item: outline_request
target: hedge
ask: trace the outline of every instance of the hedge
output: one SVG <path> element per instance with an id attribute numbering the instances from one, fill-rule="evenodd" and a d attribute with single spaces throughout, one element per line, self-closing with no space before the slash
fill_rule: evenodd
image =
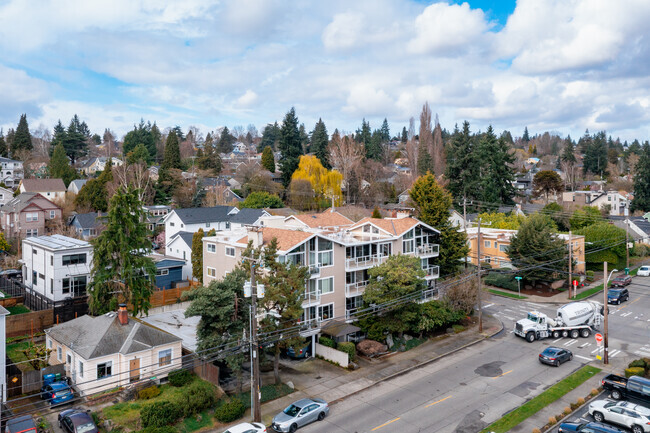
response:
<path id="1" fill-rule="evenodd" d="M 242 401 L 236 398 L 233 398 L 225 402 L 215 409 L 215 417 L 219 422 L 224 423 L 229 423 L 241 418 L 245 414 L 246 408 Z"/>
<path id="2" fill-rule="evenodd" d="M 643 377 L 645 373 L 645 369 L 642 367 L 632 367 L 624 370 L 625 374 L 625 377 L 628 378 L 632 376 L 641 376 Z"/>
<path id="3" fill-rule="evenodd" d="M 216 397 L 214 385 L 204 381 L 195 381 L 186 388 L 182 394 L 179 394 L 175 401 L 174 401 L 181 409 L 185 417 L 193 415 L 213 406 L 216 402 Z"/>
<path id="4" fill-rule="evenodd" d="M 518 285 L 513 275 L 506 275 L 494 272 L 488 274 L 484 279 L 484 284 L 507 289 L 513 291 L 518 291 Z"/>
<path id="5" fill-rule="evenodd" d="M 337 349 L 340 351 L 344 352 L 348 354 L 348 360 L 353 363 L 356 359 L 356 348 L 354 343 L 350 342 L 342 342 L 337 344 Z"/>
<path id="6" fill-rule="evenodd" d="M 178 370 L 173 370 L 168 373 L 168 377 L 169 383 L 173 386 L 177 387 L 181 387 L 189 383 L 194 379 L 193 374 L 190 370 L 180 369 Z"/>
<path id="7" fill-rule="evenodd" d="M 158 401 L 145 406 L 140 411 L 140 417 L 142 421 L 142 425 L 146 428 L 151 427 L 161 427 L 174 423 L 183 416 L 183 410 L 179 405 L 171 401 Z"/>
<path id="8" fill-rule="evenodd" d="M 637 367 L 646 368 L 646 362 L 642 359 L 638 359 L 629 363 L 628 367 L 630 368 Z"/>
<path id="9" fill-rule="evenodd" d="M 336 348 L 337 344 L 336 343 L 333 339 L 327 337 L 321 336 L 319 339 L 319 343 L 322 345 L 332 348 Z"/>
<path id="10" fill-rule="evenodd" d="M 161 394 L 161 391 L 159 387 L 155 385 L 153 385 L 138 391 L 138 399 L 148 400 L 149 399 L 156 397 Z"/>
<path id="11" fill-rule="evenodd" d="M 178 431 L 175 427 L 171 426 L 164 426 L 160 427 L 148 427 L 136 433 L 178 433 Z"/>

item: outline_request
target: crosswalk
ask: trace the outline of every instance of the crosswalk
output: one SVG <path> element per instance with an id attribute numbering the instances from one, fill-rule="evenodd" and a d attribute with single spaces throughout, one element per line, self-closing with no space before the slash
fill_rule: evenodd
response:
<path id="1" fill-rule="evenodd" d="M 647 344 L 643 346 L 638 350 L 633 353 L 636 355 L 638 355 L 642 357 L 650 357 L 650 344 Z"/>

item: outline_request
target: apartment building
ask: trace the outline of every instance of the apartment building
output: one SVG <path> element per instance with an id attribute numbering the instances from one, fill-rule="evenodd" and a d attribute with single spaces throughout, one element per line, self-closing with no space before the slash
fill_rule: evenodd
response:
<path id="1" fill-rule="evenodd" d="M 240 261 L 242 252 L 250 241 L 254 246 L 267 245 L 275 238 L 278 244 L 278 261 L 285 263 L 291 262 L 309 268 L 310 277 L 305 292 L 303 303 L 303 320 L 318 328 L 321 322 L 329 320 L 353 321 L 355 313 L 362 304 L 362 294 L 368 282 L 368 269 L 383 263 L 390 256 L 396 254 L 408 254 L 419 258 L 430 288 L 423 296 L 432 297 L 435 291 L 435 280 L 440 276 L 437 261 L 439 253 L 439 231 L 414 218 L 407 217 L 394 219 L 366 218 L 356 223 L 349 224 L 349 219 L 341 220 L 346 227 L 330 226 L 326 229 L 306 227 L 298 222 L 294 227 L 288 224 L 283 228 L 270 227 L 262 221 L 262 227 L 252 227 L 220 232 L 203 240 L 204 283 L 224 278 Z"/>
<path id="2" fill-rule="evenodd" d="M 579 191 L 563 192 L 562 199 L 564 204 L 573 204 L 581 206 L 588 205 L 596 207 L 602 210 L 609 209 L 609 215 L 614 216 L 626 215 L 626 210 L 629 206 L 628 199 L 624 193 L 614 190 L 605 191 L 600 190 L 598 191 Z"/>
<path id="3" fill-rule="evenodd" d="M 24 177 L 23 162 L 3 157 L 0 157 L 0 183 L 4 183 L 7 187 L 12 188 L 17 187 Z"/>
<path id="4" fill-rule="evenodd" d="M 510 245 L 511 238 L 516 235 L 517 230 L 513 230 L 482 228 L 480 240 L 479 240 L 477 227 L 467 229 L 468 240 L 470 247 L 469 257 L 474 265 L 477 265 L 478 249 L 478 242 L 481 241 L 481 263 L 487 263 L 493 268 L 517 268 L 516 264 L 512 264 L 507 254 L 507 250 Z M 573 251 L 573 257 L 574 263 L 573 272 L 579 274 L 584 273 L 586 269 L 585 260 L 585 240 L 584 236 L 572 235 L 571 240 Z M 567 246 L 567 253 L 569 246 L 569 234 L 558 234 L 557 236 L 564 241 Z"/>

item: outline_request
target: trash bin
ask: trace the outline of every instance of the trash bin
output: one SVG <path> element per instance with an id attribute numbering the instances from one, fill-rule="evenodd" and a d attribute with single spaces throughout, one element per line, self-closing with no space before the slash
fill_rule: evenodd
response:
<path id="1" fill-rule="evenodd" d="M 625 274 L 625 275 L 629 275 L 630 271 L 630 269 L 626 267 L 624 270 Z"/>

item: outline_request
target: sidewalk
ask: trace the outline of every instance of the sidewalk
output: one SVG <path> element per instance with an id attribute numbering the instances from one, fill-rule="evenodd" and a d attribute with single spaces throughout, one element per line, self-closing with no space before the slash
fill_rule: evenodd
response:
<path id="1" fill-rule="evenodd" d="M 559 292 L 551 296 L 532 295 L 524 294 L 526 297 L 525 301 L 537 303 L 552 304 L 564 304 L 575 300 L 568 300 L 568 291 Z M 602 280 L 598 280 L 577 289 L 577 293 L 579 294 L 596 286 L 604 284 Z M 594 300 L 602 302 L 603 295 L 601 291 L 581 300 Z M 508 292 L 508 290 L 495 287 L 494 289 L 506 292 Z M 493 296 L 500 296 L 500 295 L 492 293 Z"/>
<path id="2" fill-rule="evenodd" d="M 317 397 L 328 401 L 330 405 L 335 405 L 343 400 L 376 384 L 405 373 L 484 340 L 498 333 L 504 328 L 499 319 L 484 315 L 483 333 L 479 333 L 477 325 L 463 332 L 452 335 L 447 334 L 428 341 L 406 352 L 397 353 L 379 360 L 359 359 L 360 369 L 349 371 L 333 365 L 321 359 L 311 358 L 302 362 L 281 362 L 281 375 L 284 381 L 293 383 L 295 392 L 287 396 L 262 404 L 262 422 L 269 426 L 273 417 L 293 402 L 303 397 Z M 265 383 L 272 383 L 272 376 L 264 376 Z"/>

